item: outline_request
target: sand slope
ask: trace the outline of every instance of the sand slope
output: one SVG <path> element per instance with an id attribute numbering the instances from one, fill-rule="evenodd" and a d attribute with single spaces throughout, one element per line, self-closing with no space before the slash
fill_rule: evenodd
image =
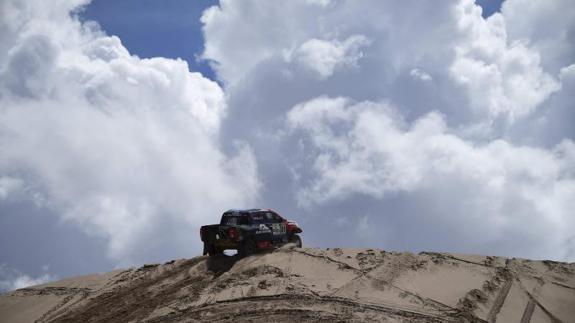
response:
<path id="1" fill-rule="evenodd" d="M 191 322 L 200 321 L 221 322 L 242 320 L 257 322 L 286 321 L 308 321 L 451 322 L 575 322 L 575 264 L 492 257 L 431 253 L 412 254 L 370 249 L 297 249 L 283 248 L 273 252 L 244 258 L 222 256 L 214 258 L 202 257 L 174 261 L 161 265 L 149 265 L 136 269 L 114 271 L 106 274 L 73 278 L 19 290 L 0 296 L 0 322 Z"/>

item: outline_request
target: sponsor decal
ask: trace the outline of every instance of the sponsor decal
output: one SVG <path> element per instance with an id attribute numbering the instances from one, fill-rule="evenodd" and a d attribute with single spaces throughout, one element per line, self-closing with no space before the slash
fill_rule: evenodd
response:
<path id="1" fill-rule="evenodd" d="M 270 228 L 266 225 L 264 224 L 260 224 L 257 231 L 256 230 L 255 234 L 260 234 L 269 233 L 271 232 Z"/>

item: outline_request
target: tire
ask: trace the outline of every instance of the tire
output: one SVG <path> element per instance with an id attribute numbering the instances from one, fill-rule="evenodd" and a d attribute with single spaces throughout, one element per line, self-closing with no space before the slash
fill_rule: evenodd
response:
<path id="1" fill-rule="evenodd" d="M 241 257 L 246 257 L 256 253 L 257 252 L 257 248 L 255 242 L 251 240 L 248 240 L 243 243 L 242 244 L 238 250 L 238 252 Z"/>
<path id="2" fill-rule="evenodd" d="M 295 234 L 290 237 L 289 242 L 295 244 L 295 247 L 298 248 L 302 248 L 302 240 L 300 236 L 296 234 Z"/>

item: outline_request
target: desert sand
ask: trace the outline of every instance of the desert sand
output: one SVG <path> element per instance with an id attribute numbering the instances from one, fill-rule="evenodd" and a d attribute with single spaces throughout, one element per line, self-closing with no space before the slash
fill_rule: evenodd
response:
<path id="1" fill-rule="evenodd" d="M 575 322 L 575 263 L 567 263 L 441 253 L 401 253 L 372 249 L 298 249 L 288 247 L 242 259 L 236 256 L 199 257 L 111 272 L 68 279 L 18 290 L 0 295 L 0 322 L 217 322 L 248 321 L 255 322 L 288 322 L 311 321 L 355 322 Z"/>

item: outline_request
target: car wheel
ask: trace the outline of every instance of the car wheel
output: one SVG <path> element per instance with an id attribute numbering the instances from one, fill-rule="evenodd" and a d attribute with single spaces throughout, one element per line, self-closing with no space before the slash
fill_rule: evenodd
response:
<path id="1" fill-rule="evenodd" d="M 289 242 L 294 244 L 296 248 L 302 248 L 302 240 L 300 236 L 296 234 L 295 234 L 290 238 Z"/>

